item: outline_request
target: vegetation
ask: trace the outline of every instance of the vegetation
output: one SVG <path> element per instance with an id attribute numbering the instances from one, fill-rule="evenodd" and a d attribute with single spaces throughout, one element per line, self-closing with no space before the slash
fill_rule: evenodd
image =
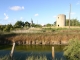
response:
<path id="1" fill-rule="evenodd" d="M 70 26 L 80 26 L 80 24 L 79 20 L 75 19 L 71 19 L 70 22 Z M 66 22 L 66 26 L 69 26 L 69 19 L 67 19 Z"/>
<path id="2" fill-rule="evenodd" d="M 64 55 L 70 60 L 79 60 L 80 58 L 80 41 L 76 39 L 72 39 L 71 41 L 70 39 L 68 46 L 67 45 L 64 49 Z"/>
<path id="3" fill-rule="evenodd" d="M 38 28 L 43 27 L 39 24 L 34 24 L 33 22 L 32 26 L 29 22 L 26 21 L 26 22 L 21 21 L 17 21 L 14 25 L 10 24 L 4 25 L 0 25 L 0 31 L 7 32 L 9 32 L 13 30 L 20 29 L 28 28 L 33 27 L 37 27 L 35 28 L 40 27 Z"/>
<path id="4" fill-rule="evenodd" d="M 15 28 L 19 28 L 24 27 L 24 22 L 21 21 L 17 21 L 14 26 Z"/>
<path id="5" fill-rule="evenodd" d="M 10 60 L 9 56 L 5 55 L 6 56 L 0 57 L 0 60 Z"/>
<path id="6" fill-rule="evenodd" d="M 45 56 L 29 56 L 24 60 L 47 60 L 47 57 Z M 0 57 L 0 60 L 14 60 L 16 59 L 11 59 L 10 57 L 6 55 L 7 56 Z"/>
<path id="7" fill-rule="evenodd" d="M 36 56 L 38 57 L 34 56 L 28 56 L 30 57 L 26 58 L 26 60 L 47 60 L 47 57 L 45 56 Z"/>
<path id="8" fill-rule="evenodd" d="M 9 32 L 13 30 L 19 29 L 30 28 L 30 27 L 41 28 L 42 26 L 43 25 L 32 23 L 34 24 L 32 24 L 27 21 L 26 22 L 20 21 L 18 20 L 14 25 L 10 24 L 4 25 L 0 25 L 0 31 L 7 32 Z M 80 26 L 80 24 L 79 20 L 75 19 L 71 19 L 70 22 L 70 26 Z M 47 23 L 49 24 L 44 25 L 44 27 L 48 27 L 51 28 L 51 27 L 56 25 L 56 20 L 53 24 Z M 69 19 L 66 19 L 66 26 L 69 26 Z M 52 31 L 53 31 L 53 30 L 52 29 Z"/>
<path id="9" fill-rule="evenodd" d="M 70 22 L 70 26 L 80 26 L 80 24 L 79 20 L 75 19 L 71 19 Z M 69 26 L 69 19 L 66 19 L 66 26 Z M 56 21 L 55 20 L 54 25 L 56 25 Z"/>

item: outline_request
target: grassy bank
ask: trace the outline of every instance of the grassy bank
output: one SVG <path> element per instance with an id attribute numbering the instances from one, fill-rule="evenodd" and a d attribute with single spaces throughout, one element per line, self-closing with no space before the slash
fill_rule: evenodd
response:
<path id="1" fill-rule="evenodd" d="M 11 42 L 16 41 L 14 42 L 20 41 L 18 42 L 22 41 L 22 43 L 26 43 L 27 40 L 27 43 L 34 44 L 36 44 L 37 43 L 38 45 L 38 41 L 40 45 L 41 44 L 45 42 L 47 44 L 60 43 L 60 42 L 64 43 L 68 42 L 68 40 L 77 38 L 79 41 L 80 39 L 79 35 L 80 37 L 80 29 L 78 28 L 79 29 L 75 29 L 71 28 L 73 29 L 61 28 L 54 28 L 56 29 L 52 28 L 43 28 L 42 32 L 43 31 L 44 32 L 30 33 L 9 33 L 1 34 L 0 37 L 0 42 L 2 43 L 6 43 L 8 41 L 11 43 Z M 4 42 L 5 40 L 6 42 Z"/>

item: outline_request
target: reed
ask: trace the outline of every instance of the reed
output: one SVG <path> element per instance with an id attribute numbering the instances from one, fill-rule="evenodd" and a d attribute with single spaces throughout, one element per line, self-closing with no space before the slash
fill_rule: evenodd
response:
<path id="1" fill-rule="evenodd" d="M 8 55 L 4 55 L 6 56 L 0 57 L 0 60 L 10 60 L 10 57 Z"/>
<path id="2" fill-rule="evenodd" d="M 26 58 L 26 60 L 48 60 L 46 56 L 28 56 L 30 57 Z"/>
<path id="3" fill-rule="evenodd" d="M 54 32 L 50 32 L 36 33 L 21 33 L 13 34 L 9 34 L 1 35 L 0 40 L 2 44 L 2 42 L 6 43 L 3 41 L 7 41 L 7 40 L 12 42 L 14 39 L 16 43 L 18 41 L 23 41 L 23 43 L 26 43 L 24 41 L 30 41 L 28 42 L 36 41 L 34 43 L 39 41 L 40 42 L 49 42 L 47 43 L 54 42 L 54 41 L 57 42 L 62 41 L 69 42 L 67 41 L 71 39 L 74 38 L 72 39 L 76 38 L 80 40 L 80 36 L 79 38 L 80 34 L 80 30 L 70 29 L 71 30 L 67 29 L 68 30 L 65 29 L 61 30 L 63 29 L 59 28 L 58 28 L 56 33 L 56 31 Z M 48 30 L 50 30 L 49 28 Z M 50 43 L 52 44 L 54 43 Z M 59 31 L 58 32 L 58 30 L 59 30 Z"/>

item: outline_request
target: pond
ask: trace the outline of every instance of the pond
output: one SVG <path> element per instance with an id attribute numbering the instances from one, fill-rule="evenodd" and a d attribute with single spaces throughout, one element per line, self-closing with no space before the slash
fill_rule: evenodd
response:
<path id="1" fill-rule="evenodd" d="M 52 60 L 52 47 L 53 46 L 48 45 L 50 46 L 46 45 L 18 45 L 20 46 L 15 46 L 15 50 L 13 56 L 14 60 L 25 60 L 30 56 L 46 56 L 48 60 Z M 54 47 L 55 55 L 55 60 L 57 57 L 57 60 L 66 60 L 64 56 L 63 55 L 63 48 L 66 46 L 60 45 L 56 45 L 54 46 L 53 47 Z M 1 45 L 0 48 L 0 57 L 7 55 L 9 55 L 11 50 L 12 46 L 6 45 Z"/>

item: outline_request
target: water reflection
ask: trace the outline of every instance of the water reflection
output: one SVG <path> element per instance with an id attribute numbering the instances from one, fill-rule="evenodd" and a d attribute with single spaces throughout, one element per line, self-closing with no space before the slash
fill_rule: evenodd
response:
<path id="1" fill-rule="evenodd" d="M 24 60 L 30 56 L 34 56 L 45 55 L 48 59 L 49 60 L 53 59 L 52 58 L 52 46 L 50 46 L 46 45 L 48 46 L 43 45 L 45 46 L 39 45 L 22 45 L 20 46 L 16 46 L 15 48 L 14 55 L 14 59 L 17 60 Z M 61 58 L 65 58 L 63 56 L 63 48 L 66 47 L 62 45 L 58 46 L 56 45 L 54 46 L 55 50 L 55 58 L 58 58 L 58 60 Z M 7 54 L 7 56 L 10 52 L 11 48 L 11 46 L 0 46 L 0 56 L 3 56 Z"/>

